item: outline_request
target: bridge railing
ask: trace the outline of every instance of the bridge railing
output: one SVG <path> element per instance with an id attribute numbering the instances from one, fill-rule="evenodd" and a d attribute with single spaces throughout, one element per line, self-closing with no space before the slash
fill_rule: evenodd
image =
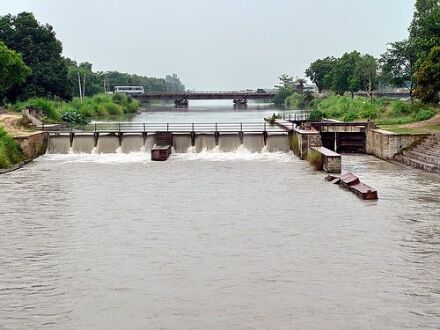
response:
<path id="1" fill-rule="evenodd" d="M 266 122 L 237 122 L 205 123 L 160 123 L 124 122 L 102 122 L 100 123 L 94 123 L 80 127 L 69 127 L 66 129 L 55 131 L 49 128 L 45 129 L 43 126 L 41 130 L 45 130 L 49 132 L 54 132 L 101 133 L 146 133 L 163 132 L 186 133 L 194 132 L 197 133 L 208 133 L 223 132 L 238 133 L 242 132 L 252 133 L 273 132 L 275 133 L 286 132 L 286 130 Z"/>

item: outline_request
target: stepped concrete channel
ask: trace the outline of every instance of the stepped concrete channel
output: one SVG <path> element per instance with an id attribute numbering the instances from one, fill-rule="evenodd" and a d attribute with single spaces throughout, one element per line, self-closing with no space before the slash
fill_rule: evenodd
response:
<path id="1" fill-rule="evenodd" d="M 196 152 L 209 151 L 217 148 L 221 152 L 233 152 L 242 147 L 250 152 L 289 152 L 290 148 L 289 137 L 287 133 L 220 133 L 216 134 L 206 133 L 179 133 L 173 134 L 173 148 L 176 153 Z M 73 133 L 75 134 L 63 133 L 50 133 L 48 142 L 47 153 L 52 154 L 85 153 L 113 153 L 120 152 L 124 153 L 137 152 L 150 152 L 153 146 L 156 142 L 156 134 L 135 133 L 113 134 Z"/>
<path id="2" fill-rule="evenodd" d="M 403 150 L 401 153 L 394 156 L 394 159 L 405 164 L 414 168 L 420 169 L 426 171 L 440 173 L 440 134 L 434 134 L 422 140 L 421 142 L 417 143 L 413 146 Z"/>

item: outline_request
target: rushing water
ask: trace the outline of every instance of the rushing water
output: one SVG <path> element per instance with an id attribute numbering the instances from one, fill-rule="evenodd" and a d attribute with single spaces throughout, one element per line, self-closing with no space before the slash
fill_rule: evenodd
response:
<path id="1" fill-rule="evenodd" d="M 359 175 L 364 182 L 378 189 L 380 198 L 377 202 L 362 201 L 352 194 L 323 180 L 324 174 L 312 171 L 308 164 L 287 153 L 251 152 L 240 148 L 234 152 L 225 153 L 214 150 L 197 153 L 174 154 L 167 162 L 150 162 L 147 153 L 45 155 L 21 170 L 0 176 L 0 329 L 144 329 L 148 328 L 211 329 L 370 328 L 438 328 L 440 323 L 440 179 L 367 156 L 344 156 L 343 167 Z"/>

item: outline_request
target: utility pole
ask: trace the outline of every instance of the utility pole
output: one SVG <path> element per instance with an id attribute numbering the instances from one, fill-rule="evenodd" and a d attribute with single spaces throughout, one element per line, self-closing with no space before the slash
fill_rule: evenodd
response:
<path id="1" fill-rule="evenodd" d="M 106 86 L 106 82 L 104 78 L 103 82 L 104 86 L 104 93 L 107 93 Z"/>
<path id="2" fill-rule="evenodd" d="M 86 78 L 86 74 L 84 74 L 83 79 L 83 89 L 82 94 L 83 92 L 83 96 L 85 99 L 85 90 L 86 92 L 85 86 Z"/>
<path id="3" fill-rule="evenodd" d="M 81 80 L 79 70 L 78 72 L 78 78 L 79 94 L 80 100 L 82 103 L 83 99 L 82 90 L 81 84 Z"/>

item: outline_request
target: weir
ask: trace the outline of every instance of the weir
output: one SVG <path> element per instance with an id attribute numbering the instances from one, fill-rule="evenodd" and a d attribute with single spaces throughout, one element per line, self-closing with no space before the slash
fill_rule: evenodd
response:
<path id="1" fill-rule="evenodd" d="M 234 152 L 242 146 L 250 152 L 261 152 L 264 150 L 271 152 L 288 152 L 290 149 L 289 138 L 286 133 L 267 134 L 261 133 L 220 133 L 216 134 L 200 133 L 181 133 L 177 134 L 173 134 L 172 145 L 175 153 L 211 151 L 217 147 L 222 152 Z M 66 134 L 58 133 L 49 135 L 49 141 L 47 149 L 47 153 L 53 154 L 82 153 L 113 153 L 120 152 L 124 153 L 139 152 L 150 152 L 153 146 L 156 142 L 156 134 L 127 133 L 123 134 L 106 134 L 74 133 Z"/>

